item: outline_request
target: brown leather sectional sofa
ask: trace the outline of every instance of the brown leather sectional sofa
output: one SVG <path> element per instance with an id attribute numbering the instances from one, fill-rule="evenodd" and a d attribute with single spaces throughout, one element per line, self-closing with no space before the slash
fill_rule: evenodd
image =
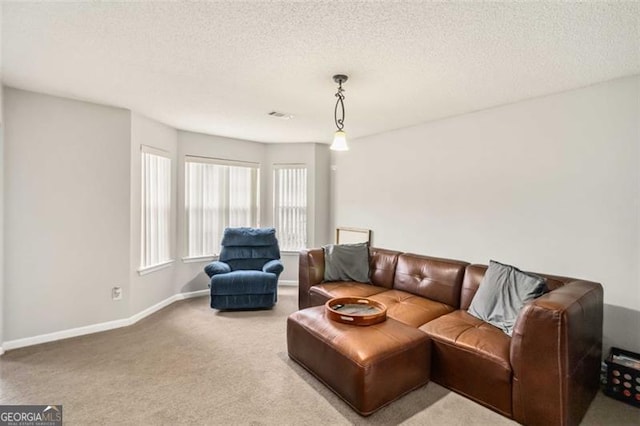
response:
<path id="1" fill-rule="evenodd" d="M 344 296 L 367 297 L 387 305 L 388 316 L 403 323 L 420 329 L 428 335 L 431 346 L 431 380 L 438 383 L 523 424 L 558 425 L 573 425 L 579 423 L 598 389 L 602 344 L 603 290 L 601 284 L 570 278 L 540 274 L 547 279 L 549 292 L 530 303 L 520 312 L 512 337 L 495 327 L 468 314 L 467 310 L 483 277 L 487 267 L 454 260 L 429 257 L 376 248 L 370 248 L 370 283 L 344 282 L 324 282 L 324 254 L 322 249 L 302 250 L 299 260 L 299 309 L 321 305 L 331 298 Z"/>

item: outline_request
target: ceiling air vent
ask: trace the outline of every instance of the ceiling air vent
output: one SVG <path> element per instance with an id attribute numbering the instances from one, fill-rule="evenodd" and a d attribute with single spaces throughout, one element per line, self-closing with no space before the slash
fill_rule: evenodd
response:
<path id="1" fill-rule="evenodd" d="M 289 119 L 293 118 L 293 115 L 275 111 L 271 111 L 273 112 L 269 112 L 268 115 L 273 117 L 285 120 L 289 120 Z"/>

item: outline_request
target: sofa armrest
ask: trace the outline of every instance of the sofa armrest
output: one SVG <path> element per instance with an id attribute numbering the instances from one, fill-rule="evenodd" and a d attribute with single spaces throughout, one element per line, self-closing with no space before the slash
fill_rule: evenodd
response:
<path id="1" fill-rule="evenodd" d="M 227 273 L 231 272 L 231 267 L 227 263 L 219 261 L 214 261 L 205 266 L 204 271 L 211 279 L 214 275 Z"/>
<path id="2" fill-rule="evenodd" d="M 324 278 L 324 252 L 322 248 L 317 248 L 313 249 L 302 249 L 299 255 L 299 310 L 310 306 L 309 293 L 309 289 L 314 285 L 322 283 Z"/>
<path id="3" fill-rule="evenodd" d="M 276 260 L 271 260 L 264 264 L 263 269 L 262 267 L 263 272 L 273 273 L 277 277 L 283 272 L 284 268 L 283 264 L 280 260 L 274 259 Z"/>
<path id="4" fill-rule="evenodd" d="M 513 418 L 521 424 L 571 425 L 578 424 L 598 389 L 602 347 L 603 307 L 603 290 L 601 284 L 585 281 L 572 281 L 542 296 L 524 307 L 516 321 L 510 348 L 510 359 L 513 371 Z"/>

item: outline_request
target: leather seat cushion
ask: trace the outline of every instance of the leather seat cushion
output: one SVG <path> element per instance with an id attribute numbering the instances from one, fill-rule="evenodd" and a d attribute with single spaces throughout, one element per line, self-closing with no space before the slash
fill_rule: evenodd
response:
<path id="1" fill-rule="evenodd" d="M 432 338 L 432 380 L 467 396 L 508 416 L 512 416 L 511 380 L 512 376 L 509 354 L 511 338 L 499 329 L 474 317 L 462 310 L 457 310 L 427 323 L 419 328 Z"/>
<path id="2" fill-rule="evenodd" d="M 311 372 L 362 415 L 368 415 L 401 396 L 427 383 L 429 379 L 430 369 L 430 347 L 428 337 L 416 328 L 407 326 L 392 319 L 374 325 L 361 327 L 334 321 L 328 318 L 324 307 L 312 307 L 295 312 L 287 318 L 287 345 L 289 356 Z"/>
<path id="3" fill-rule="evenodd" d="M 418 327 L 443 315 L 452 312 L 454 308 L 446 304 L 427 299 L 401 290 L 388 290 L 368 297 L 382 303 L 387 307 L 387 316 L 403 323 L 414 327 Z"/>
<path id="4" fill-rule="evenodd" d="M 322 305 L 331 298 L 342 297 L 368 297 L 387 290 L 386 288 L 363 283 L 349 281 L 341 282 L 328 282 L 312 286 L 309 290 L 309 299 L 312 306 Z"/>

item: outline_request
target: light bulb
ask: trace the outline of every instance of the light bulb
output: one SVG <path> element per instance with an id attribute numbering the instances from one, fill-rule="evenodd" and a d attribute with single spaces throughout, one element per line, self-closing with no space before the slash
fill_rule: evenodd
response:
<path id="1" fill-rule="evenodd" d="M 333 142 L 331 146 L 330 147 L 331 150 L 338 151 L 348 151 L 349 149 L 346 138 L 346 134 L 343 130 L 339 130 L 335 132 Z"/>

